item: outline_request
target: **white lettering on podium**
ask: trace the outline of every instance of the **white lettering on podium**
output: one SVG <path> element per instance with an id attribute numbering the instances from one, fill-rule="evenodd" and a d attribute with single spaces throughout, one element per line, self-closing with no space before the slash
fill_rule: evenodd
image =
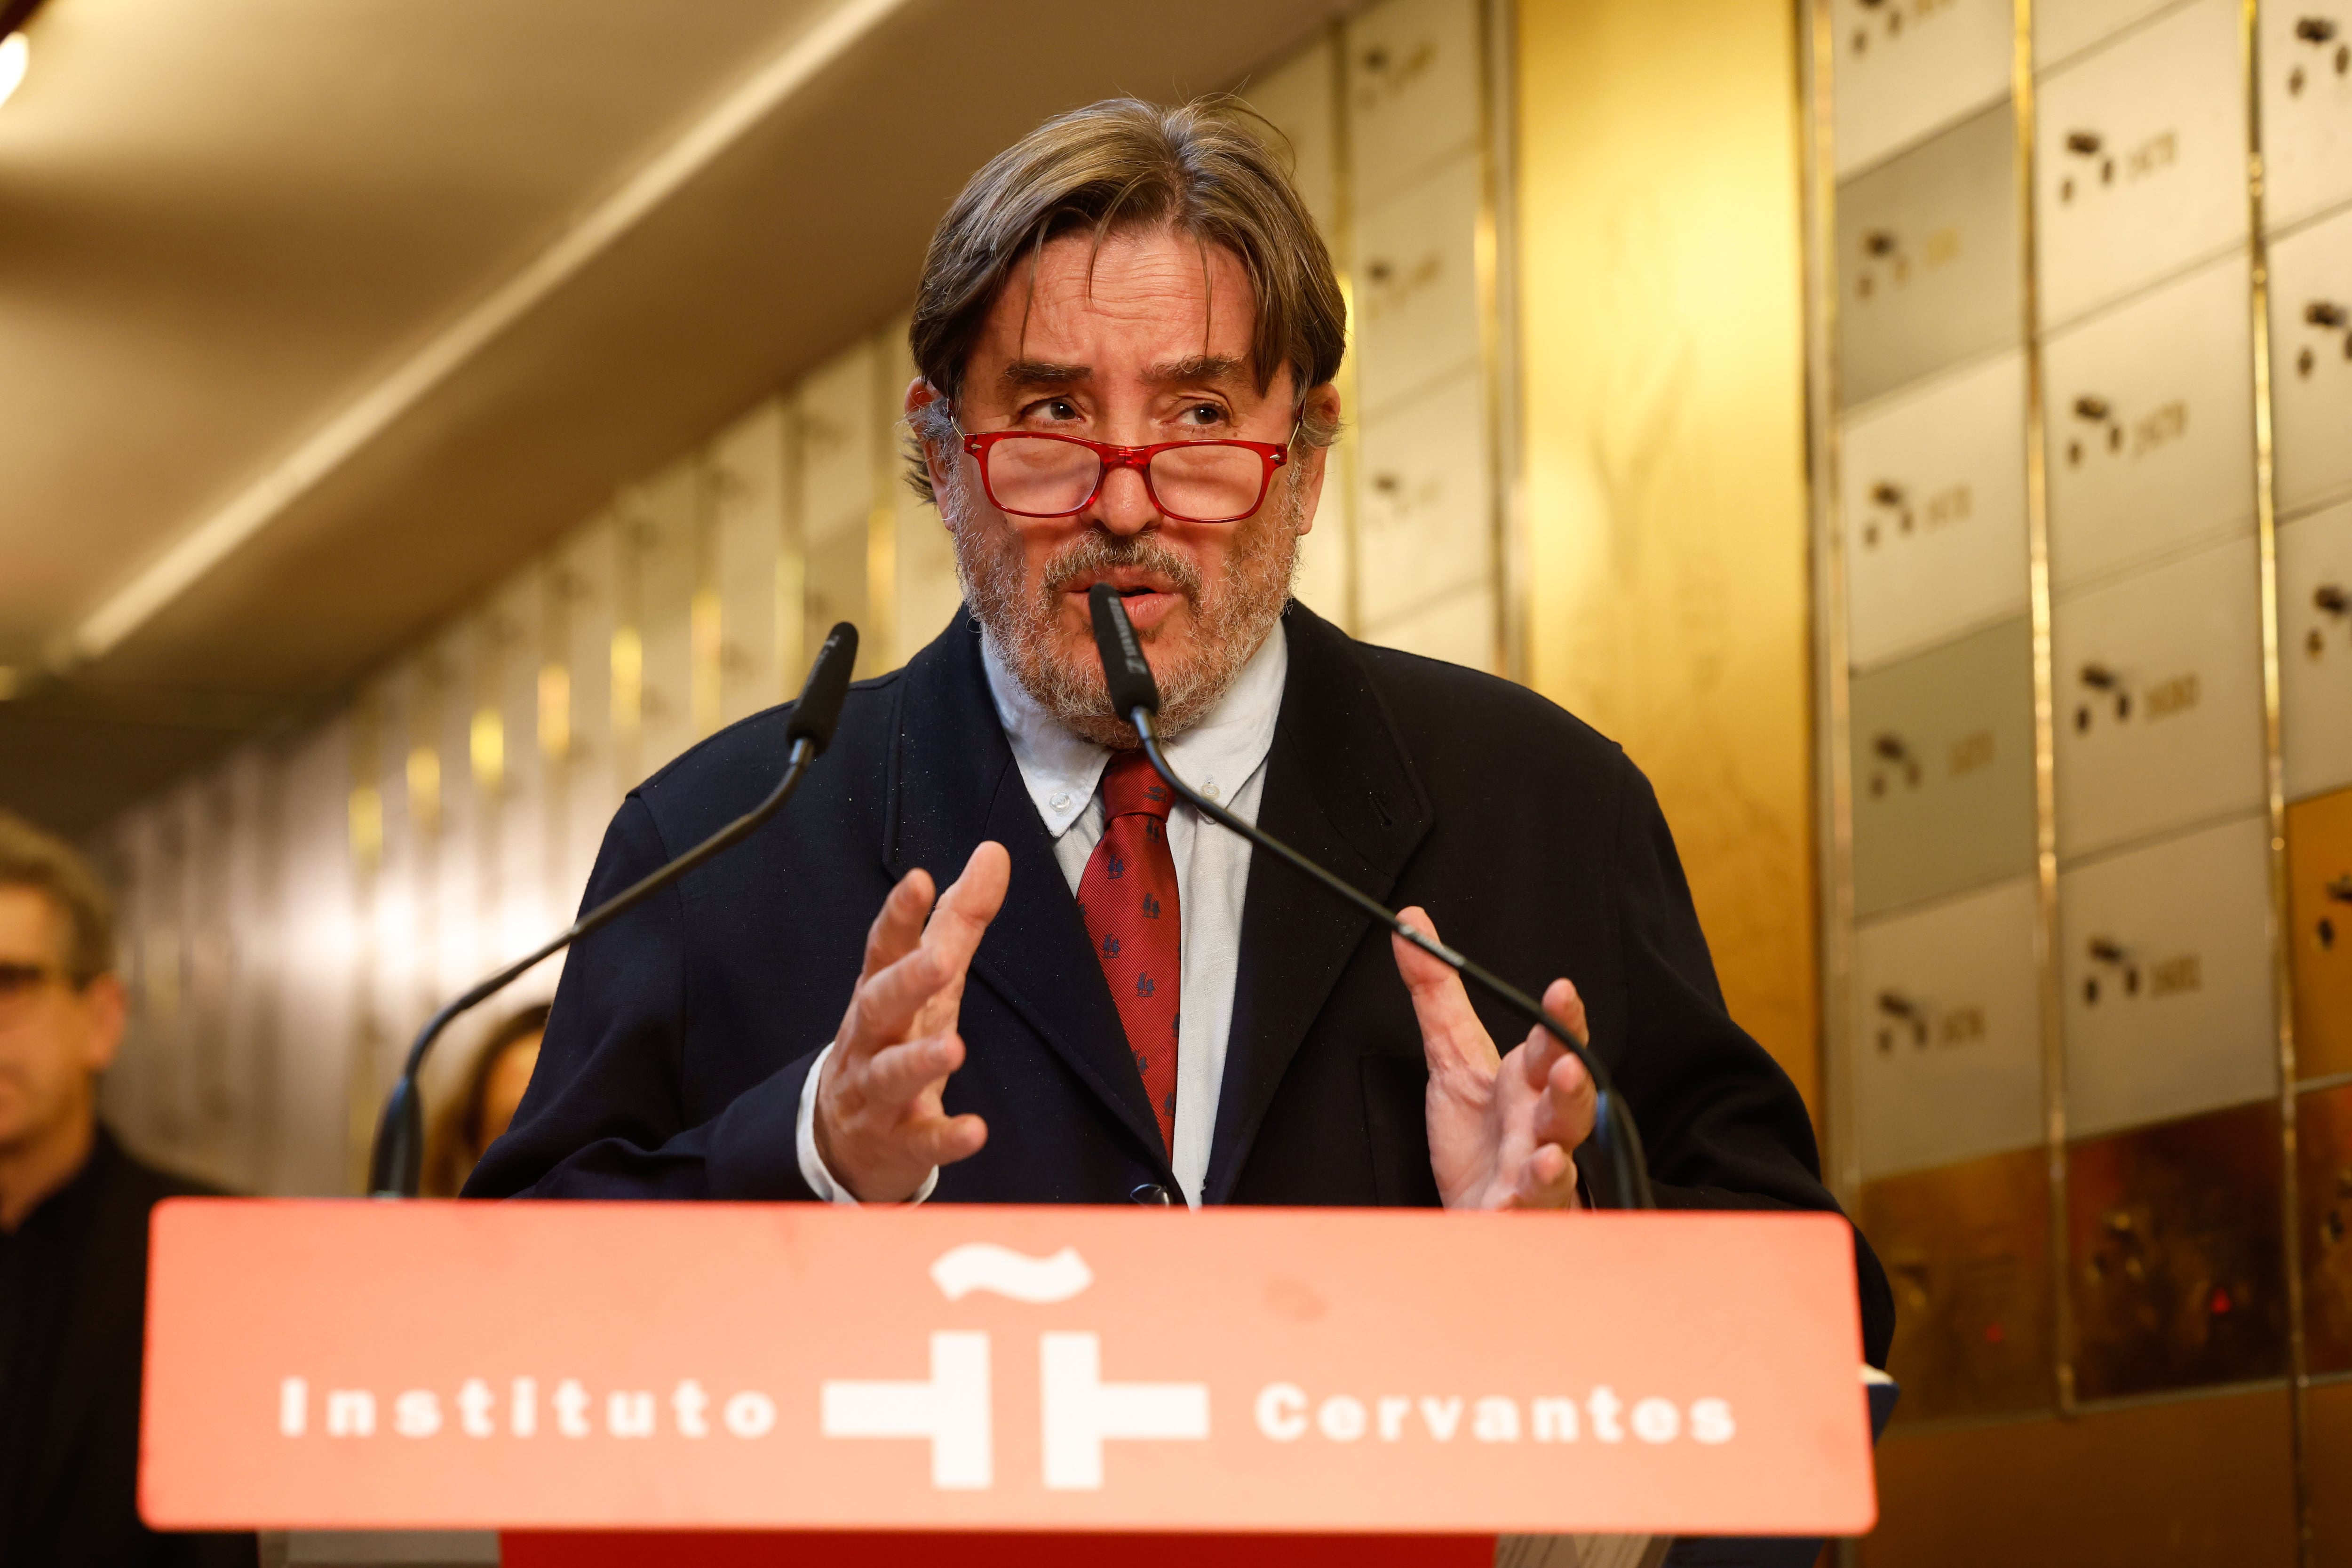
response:
<path id="1" fill-rule="evenodd" d="M 699 1383 L 690 1377 L 677 1384 L 672 1394 L 671 1403 L 676 1424 L 679 1434 L 691 1439 L 709 1436 L 709 1428 L 704 1414 L 708 1407 L 709 1398 Z"/>
<path id="2" fill-rule="evenodd" d="M 1257 1426 L 1265 1437 L 1283 1442 L 1294 1441 L 1307 1434 L 1307 1423 L 1304 1413 L 1307 1405 L 1307 1395 L 1293 1384 L 1272 1384 L 1262 1389 L 1255 1402 L 1255 1412 Z"/>
<path id="3" fill-rule="evenodd" d="M 621 1438 L 651 1438 L 655 1431 L 655 1406 L 653 1394 L 646 1391 L 614 1391 L 607 1396 L 607 1428 L 612 1436 Z"/>
<path id="4" fill-rule="evenodd" d="M 373 1435 L 376 1422 L 376 1406 L 373 1393 L 364 1390 L 332 1390 L 327 1394 L 326 1426 L 330 1436 L 369 1436 Z"/>
<path id="5" fill-rule="evenodd" d="M 1045 1484 L 1050 1489 L 1099 1489 L 1103 1485 L 1103 1443 L 1107 1440 L 1200 1440 L 1210 1436 L 1207 1384 L 1197 1383 L 1102 1383 L 1099 1373 L 1100 1335 L 1090 1332 L 1049 1332 L 1040 1336 Z"/>
<path id="6" fill-rule="evenodd" d="M 406 1389 L 389 1395 L 392 1432 L 412 1439 L 427 1439 L 451 1430 L 479 1440 L 499 1436 L 499 1398 L 488 1378 L 469 1376 L 450 1392 L 427 1388 Z M 582 1380 L 566 1378 L 557 1384 L 551 1400 L 557 1429 L 571 1438 L 591 1438 L 600 1432 L 592 1418 L 601 1396 L 605 1415 L 602 1434 L 625 1440 L 660 1436 L 661 1397 L 650 1390 L 619 1389 L 593 1395 Z M 677 1435 L 689 1438 L 708 1438 L 719 1420 L 735 1436 L 748 1440 L 764 1436 L 775 1429 L 779 1412 L 772 1396 L 758 1390 L 738 1391 L 719 1405 L 697 1379 L 677 1382 L 667 1400 Z M 364 1387 L 325 1390 L 323 1430 L 331 1437 L 372 1437 L 377 1432 L 379 1394 Z M 277 1427 L 282 1437 L 303 1439 L 310 1431 L 310 1380 L 299 1375 L 281 1377 L 278 1388 Z M 518 1375 L 509 1381 L 504 1432 L 513 1437 L 532 1438 L 540 1425 L 538 1380 Z"/>
<path id="7" fill-rule="evenodd" d="M 1349 1395 L 1340 1394 L 1327 1398 L 1318 1410 L 1317 1426 L 1326 1437 L 1341 1442 L 1351 1442 L 1362 1437 L 1367 1428 L 1368 1419 L 1365 1408 L 1361 1402 Z"/>
<path id="8" fill-rule="evenodd" d="M 558 1384 L 551 1398 L 555 1407 L 557 1429 L 562 1436 L 572 1438 L 583 1438 L 591 1436 L 593 1430 L 586 1415 L 592 1399 L 578 1379 L 566 1378 Z"/>
<path id="9" fill-rule="evenodd" d="M 1473 1411 L 1473 1436 L 1480 1442 L 1517 1442 L 1520 1436 L 1517 1406 L 1514 1400 L 1497 1396 L 1489 1396 L 1477 1399 Z"/>
<path id="10" fill-rule="evenodd" d="M 457 1399 L 461 1430 L 469 1436 L 484 1438 L 495 1436 L 496 1428 L 490 1414 L 495 1405 L 495 1396 L 483 1378 L 468 1378 L 460 1387 Z"/>
<path id="11" fill-rule="evenodd" d="M 821 1431 L 829 1437 L 926 1438 L 930 1441 L 932 1485 L 939 1489 L 986 1489 L 992 1480 L 989 1335 L 981 1331 L 939 1331 L 929 1335 L 931 1377 L 927 1382 L 825 1380 L 822 1389 Z"/>
<path id="12" fill-rule="evenodd" d="M 1623 1432 L 1617 1419 L 1624 1407 L 1610 1385 L 1596 1385 L 1588 1397 L 1586 1409 L 1591 1417 L 1595 1436 L 1602 1442 L 1615 1443 L 1622 1441 Z"/>
<path id="13" fill-rule="evenodd" d="M 1523 1400 L 1507 1395 L 1381 1395 L 1372 1402 L 1341 1392 L 1317 1398 L 1297 1384 L 1277 1381 L 1261 1386 L 1253 1407 L 1256 1428 L 1268 1440 L 1291 1444 L 1315 1432 L 1329 1442 L 1353 1443 L 1367 1436 L 1368 1426 L 1388 1444 L 1411 1440 L 1415 1435 L 1409 1419 L 1417 1411 L 1425 1440 L 1450 1443 L 1463 1431 L 1466 1414 L 1470 1438 L 1480 1443 L 1515 1443 L 1529 1437 L 1537 1443 L 1575 1443 L 1587 1428 L 1599 1442 L 1621 1444 L 1631 1435 L 1646 1445 L 1665 1445 L 1683 1438 L 1711 1446 L 1729 1442 L 1738 1431 L 1729 1402 L 1709 1395 L 1685 1405 L 1652 1394 L 1629 1405 L 1607 1384 L 1594 1385 L 1582 1400 L 1555 1394 Z"/>
<path id="14" fill-rule="evenodd" d="M 434 1436 L 441 1430 L 442 1419 L 438 1396 L 429 1390 L 415 1389 L 402 1392 L 394 1402 L 394 1425 L 396 1432 L 404 1437 L 420 1438 Z"/>
<path id="15" fill-rule="evenodd" d="M 772 1400 L 759 1391 L 746 1391 L 731 1395 L 724 1407 L 722 1418 L 730 1432 L 739 1437 L 750 1439 L 764 1436 L 774 1428 L 776 1410 Z"/>
<path id="16" fill-rule="evenodd" d="M 1653 1397 L 1641 1400 L 1632 1408 L 1631 1422 L 1635 1436 L 1643 1441 L 1654 1444 L 1671 1441 L 1679 1434 L 1682 1415 L 1674 1405 L 1664 1399 Z"/>

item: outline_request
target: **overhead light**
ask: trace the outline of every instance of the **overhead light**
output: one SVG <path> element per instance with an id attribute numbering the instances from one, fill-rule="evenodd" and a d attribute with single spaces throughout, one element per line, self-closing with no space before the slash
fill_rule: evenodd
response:
<path id="1" fill-rule="evenodd" d="M 25 33 L 17 30 L 0 41 L 0 104 L 4 104 L 12 96 L 23 80 L 28 66 L 29 49 L 28 40 Z"/>

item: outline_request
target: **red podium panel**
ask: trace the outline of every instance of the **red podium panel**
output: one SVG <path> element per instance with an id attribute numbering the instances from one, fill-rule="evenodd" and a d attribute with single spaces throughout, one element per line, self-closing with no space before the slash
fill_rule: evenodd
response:
<path id="1" fill-rule="evenodd" d="M 1849 1231 L 1836 1216 L 937 1207 L 856 1211 L 814 1205 L 460 1204 L 173 1200 L 154 1212 L 142 1506 L 157 1527 L 1108 1531 L 1861 1533 L 1875 1515 Z"/>

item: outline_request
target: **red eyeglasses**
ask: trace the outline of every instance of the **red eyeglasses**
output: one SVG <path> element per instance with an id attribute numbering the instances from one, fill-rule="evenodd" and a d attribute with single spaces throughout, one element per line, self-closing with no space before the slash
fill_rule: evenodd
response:
<path id="1" fill-rule="evenodd" d="M 1043 432 L 1004 431 L 963 436 L 963 449 L 978 458 L 984 489 L 992 504 L 1004 512 L 1021 517 L 1055 518 L 1075 515 L 1094 504 L 1113 468 L 1138 469 L 1155 509 L 1169 519 L 1197 523 L 1230 523 L 1255 514 L 1262 503 L 1275 470 L 1287 463 L 1288 445 L 1231 439 L 1165 442 L 1143 447 L 1123 447 Z"/>

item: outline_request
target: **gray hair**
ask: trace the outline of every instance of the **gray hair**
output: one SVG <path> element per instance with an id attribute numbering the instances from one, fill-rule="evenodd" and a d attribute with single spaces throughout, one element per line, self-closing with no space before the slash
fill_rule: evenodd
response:
<path id="1" fill-rule="evenodd" d="M 965 365 L 1001 288 L 1017 262 L 1064 234 L 1091 230 L 1097 245 L 1115 234 L 1165 225 L 1235 256 L 1252 284 L 1255 313 L 1251 367 L 1262 393 L 1286 365 L 1301 393 L 1334 379 L 1346 348 L 1346 307 L 1328 252 L 1276 144 L 1280 133 L 1245 105 L 1225 94 L 1164 108 L 1134 99 L 1109 100 L 1050 119 L 979 170 L 954 202 L 932 237 L 923 267 L 908 337 L 915 366 L 940 395 L 910 421 L 909 484 L 927 500 L 933 499 L 925 452 L 954 442 L 951 403 L 960 391 Z M 1325 447 L 1338 437 L 1337 422 L 1311 415 L 1299 430 L 1303 444 Z"/>

